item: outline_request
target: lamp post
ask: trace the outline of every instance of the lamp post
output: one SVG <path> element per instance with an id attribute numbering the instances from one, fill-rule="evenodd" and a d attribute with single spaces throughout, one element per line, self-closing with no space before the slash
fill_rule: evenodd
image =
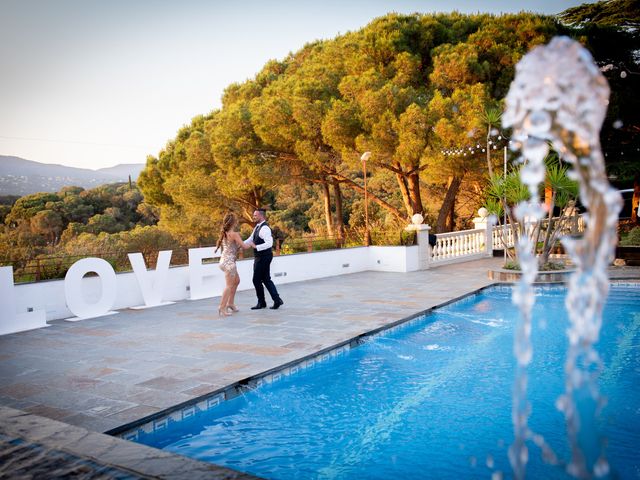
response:
<path id="1" fill-rule="evenodd" d="M 504 207 L 503 217 L 504 215 L 503 224 L 502 234 L 503 248 L 503 258 L 504 264 L 506 264 L 507 256 L 507 244 L 506 240 L 507 238 L 506 234 L 507 214 L 506 207 L 507 209 L 506 194 L 506 187 L 504 193 L 504 202 L 503 209 Z M 507 146 L 505 145 L 503 149 L 503 157 L 504 165 L 503 178 L 506 183 L 507 169 Z"/>
<path id="2" fill-rule="evenodd" d="M 368 203 L 367 184 L 366 161 L 370 158 L 371 152 L 367 151 L 362 154 L 361 159 L 363 166 L 364 184 L 365 206 L 365 246 L 369 246 L 371 243 L 369 228 L 368 215 Z"/>

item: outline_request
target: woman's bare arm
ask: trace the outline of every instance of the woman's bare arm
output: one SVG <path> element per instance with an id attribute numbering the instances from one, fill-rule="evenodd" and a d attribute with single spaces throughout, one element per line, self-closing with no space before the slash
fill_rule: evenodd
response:
<path id="1" fill-rule="evenodd" d="M 240 247 L 246 249 L 251 248 L 251 247 L 246 245 L 242 240 L 238 232 L 233 232 L 233 241 Z"/>

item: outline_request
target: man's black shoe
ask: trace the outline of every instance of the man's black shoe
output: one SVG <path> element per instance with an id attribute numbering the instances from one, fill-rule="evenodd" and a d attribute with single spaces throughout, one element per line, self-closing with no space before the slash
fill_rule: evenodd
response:
<path id="1" fill-rule="evenodd" d="M 273 309 L 275 309 L 274 310 L 279 308 L 280 306 L 284 304 L 285 303 L 281 300 L 283 299 L 279 299 L 274 301 L 274 305 L 268 308 Z"/>
<path id="2" fill-rule="evenodd" d="M 258 304 L 252 307 L 251 306 L 251 310 L 255 310 L 262 309 L 266 308 L 266 304 Z"/>

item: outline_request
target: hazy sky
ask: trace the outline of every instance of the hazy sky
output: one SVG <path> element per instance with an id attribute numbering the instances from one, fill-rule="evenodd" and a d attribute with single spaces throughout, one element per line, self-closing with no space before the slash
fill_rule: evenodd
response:
<path id="1" fill-rule="evenodd" d="M 515 1 L 501 0 L 422 0 L 296 0 L 286 1 L 148 0 L 0 0 L 0 155 L 12 155 L 41 162 L 88 168 L 100 168 L 122 163 L 143 163 L 148 154 L 156 155 L 181 126 L 188 124 L 193 116 L 207 113 L 220 106 L 221 93 L 227 85 L 253 77 L 269 59 L 281 59 L 310 41 L 329 38 L 364 26 L 374 18 L 392 11 L 404 13 L 446 11 L 502 13 L 525 10 L 553 14 L 584 2 L 567 0 Z"/>

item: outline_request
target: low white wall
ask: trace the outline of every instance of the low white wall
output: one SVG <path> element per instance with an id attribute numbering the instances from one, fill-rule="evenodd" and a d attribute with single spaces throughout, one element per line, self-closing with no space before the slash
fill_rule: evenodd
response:
<path id="1" fill-rule="evenodd" d="M 419 261 L 419 248 L 417 245 L 408 247 L 398 246 L 379 246 L 369 247 L 369 258 L 370 266 L 368 270 L 392 272 L 408 272 L 420 270 Z"/>
<path id="2" fill-rule="evenodd" d="M 280 256 L 274 257 L 271 267 L 271 276 L 276 285 L 370 270 L 374 271 L 405 272 L 418 270 L 418 247 L 376 247 L 360 247 Z M 30 311 L 45 310 L 47 320 L 63 319 L 73 317 L 71 311 L 67 308 L 65 299 L 64 280 L 53 280 L 15 285 L 13 289 L 17 313 L 25 313 Z M 134 272 L 117 273 L 117 293 L 113 310 L 145 305 L 142 294 Z M 181 301 L 189 298 L 189 270 L 187 266 L 170 267 L 163 295 L 163 301 Z M 85 277 L 82 281 L 83 295 L 87 302 L 96 302 L 101 293 L 101 280 L 97 277 Z M 213 275 L 204 279 L 204 284 L 211 297 L 220 296 L 224 286 L 224 274 L 216 267 Z M 253 259 L 237 261 L 241 282 L 238 290 L 253 289 L 252 279 Z M 7 303 L 0 298 L 3 305 Z"/>

